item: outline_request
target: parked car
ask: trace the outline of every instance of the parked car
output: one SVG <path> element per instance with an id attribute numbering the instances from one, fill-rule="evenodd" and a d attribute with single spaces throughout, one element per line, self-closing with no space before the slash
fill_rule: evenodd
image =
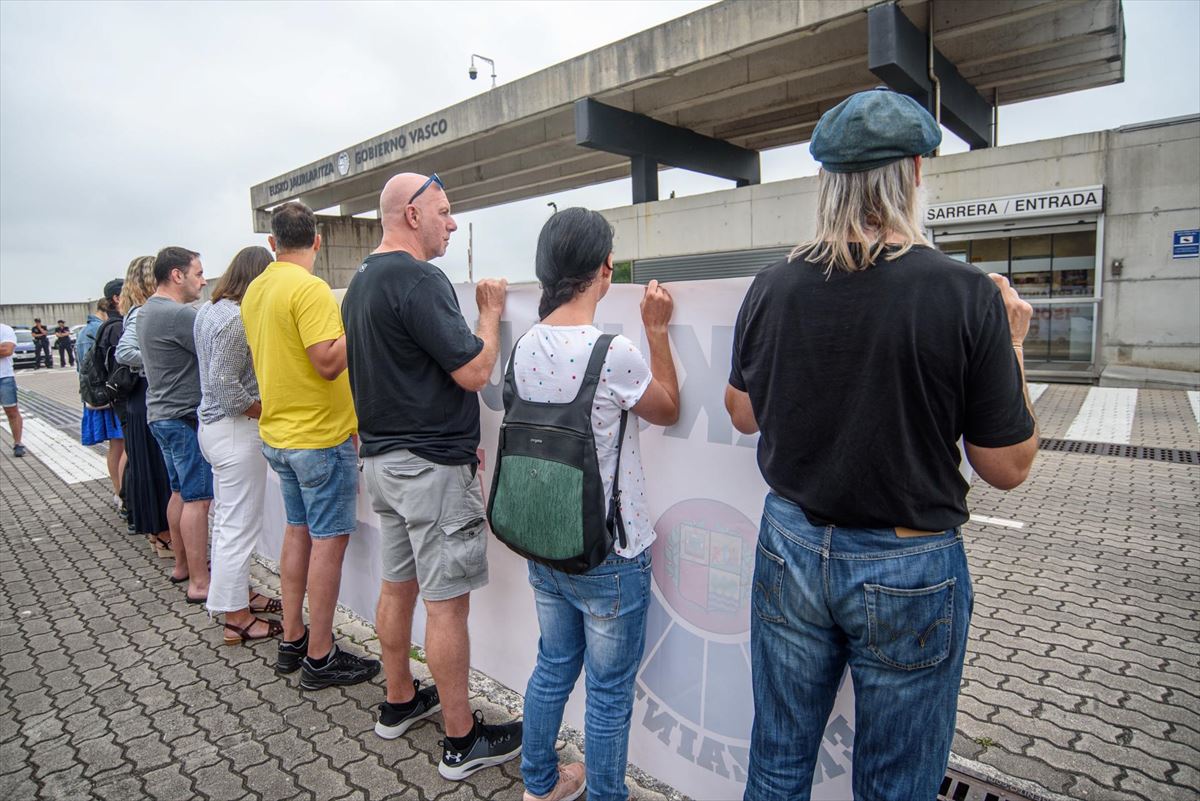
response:
<path id="1" fill-rule="evenodd" d="M 14 368 L 34 366 L 36 362 L 36 353 L 32 334 L 28 328 L 14 328 L 16 343 L 12 356 Z"/>

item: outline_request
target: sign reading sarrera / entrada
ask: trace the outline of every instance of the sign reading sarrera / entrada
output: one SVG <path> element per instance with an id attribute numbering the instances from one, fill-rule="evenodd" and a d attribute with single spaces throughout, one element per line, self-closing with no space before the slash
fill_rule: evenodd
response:
<path id="1" fill-rule="evenodd" d="M 351 164 L 358 170 L 368 168 L 383 159 L 406 150 L 410 144 L 426 142 L 445 136 L 449 128 L 447 120 L 443 117 L 399 131 L 379 139 L 356 146 L 352 152 L 344 151 L 324 163 L 303 169 L 285 176 L 268 185 L 268 196 L 272 198 L 294 193 L 321 179 L 332 177 L 346 177 L 351 171 Z"/>
<path id="2" fill-rule="evenodd" d="M 925 216 L 926 225 L 945 225 L 969 222 L 993 221 L 1033 217 L 1045 217 L 1079 213 L 1094 213 L 1103 210 L 1104 190 L 1103 185 L 1078 188 L 1035 192 L 1009 196 L 935 204 L 928 207 Z"/>

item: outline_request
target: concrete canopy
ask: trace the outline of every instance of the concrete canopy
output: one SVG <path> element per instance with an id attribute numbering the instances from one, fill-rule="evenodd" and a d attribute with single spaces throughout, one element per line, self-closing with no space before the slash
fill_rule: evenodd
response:
<path id="1" fill-rule="evenodd" d="M 575 142 L 573 102 L 588 97 L 755 151 L 807 141 L 819 116 L 846 96 L 881 83 L 868 67 L 867 12 L 878 0 L 747 0 L 718 3 L 496 88 L 254 186 L 250 190 L 256 231 L 268 230 L 268 208 L 298 198 L 316 210 L 337 207 L 342 216 L 374 211 L 382 185 L 396 172 L 440 173 L 458 213 L 629 176 L 631 163 L 625 156 L 579 147 Z M 934 38 L 937 49 L 982 97 L 1005 104 L 1119 83 L 1124 77 L 1124 25 L 1120 0 L 934 0 Z M 896 4 L 916 27 L 927 32 L 930 0 L 901 0 Z"/>

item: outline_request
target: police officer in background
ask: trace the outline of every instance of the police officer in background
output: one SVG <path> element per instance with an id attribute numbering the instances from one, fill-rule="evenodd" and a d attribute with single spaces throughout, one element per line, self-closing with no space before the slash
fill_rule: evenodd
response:
<path id="1" fill-rule="evenodd" d="M 935 797 L 947 766 L 973 597 L 960 526 L 969 518 L 957 442 L 964 438 L 967 458 L 980 477 L 999 489 L 1014 489 L 1026 479 L 1037 451 L 1037 431 L 1023 376 L 1022 348 L 1032 311 L 1003 278 L 949 258 L 933 247 L 922 230 L 920 197 L 923 157 L 939 145 L 942 131 L 928 112 L 910 98 L 884 89 L 855 94 L 821 117 L 809 148 L 820 164 L 816 234 L 782 261 L 760 272 L 747 292 L 737 320 L 726 406 L 738 431 L 761 434 L 757 459 L 770 491 L 765 502 L 755 568 L 751 641 L 755 714 L 745 799 L 755 801 L 808 799 L 823 733 L 844 669 L 849 666 L 855 689 L 854 798 L 875 801 L 928 801 Z"/>

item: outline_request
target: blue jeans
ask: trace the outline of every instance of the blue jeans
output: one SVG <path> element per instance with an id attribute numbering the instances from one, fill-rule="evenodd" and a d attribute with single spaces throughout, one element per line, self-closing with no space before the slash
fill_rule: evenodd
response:
<path id="1" fill-rule="evenodd" d="M 347 438 L 341 445 L 318 449 L 282 449 L 263 444 L 262 451 L 269 465 L 279 477 L 287 522 L 294 526 L 308 526 L 310 538 L 320 539 L 352 534 L 357 528 L 356 508 L 358 480 L 357 459 L 352 438 Z"/>
<path id="2" fill-rule="evenodd" d="M 529 580 L 534 589 L 540 632 L 537 661 L 525 694 L 521 772 L 527 791 L 542 796 L 553 790 L 557 780 L 558 757 L 554 747 L 566 703 L 582 668 L 586 668 L 585 738 L 588 797 L 591 801 L 624 801 L 628 796 L 625 777 L 636 673 L 643 653 L 651 574 L 650 553 L 648 549 L 630 560 L 613 554 L 586 574 L 570 575 L 529 561 Z"/>
<path id="3" fill-rule="evenodd" d="M 171 490 L 180 494 L 184 502 L 206 501 L 213 499 L 213 479 L 210 465 L 204 458 L 199 446 L 197 432 L 189 423 L 181 419 L 169 419 L 150 422 L 149 427 L 162 453 L 168 476 Z"/>
<path id="4" fill-rule="evenodd" d="M 855 732 L 853 752 L 853 789 L 855 801 L 933 801 L 944 776 L 954 731 L 957 700 L 974 596 L 959 528 L 920 537 L 899 537 L 894 529 L 861 529 L 810 525 L 800 507 L 773 494 L 767 496 L 759 536 L 753 585 L 751 640 L 755 716 L 745 801 L 807 801 L 826 724 L 844 668 L 849 665 L 855 693 Z"/>

